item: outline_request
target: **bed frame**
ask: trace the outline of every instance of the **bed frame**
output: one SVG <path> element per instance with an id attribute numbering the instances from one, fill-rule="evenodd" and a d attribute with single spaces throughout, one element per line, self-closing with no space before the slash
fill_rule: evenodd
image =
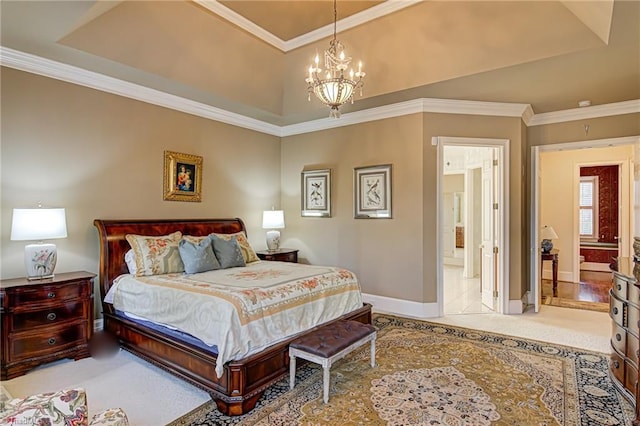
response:
<path id="1" fill-rule="evenodd" d="M 224 373 L 220 379 L 215 374 L 216 355 L 207 352 L 195 346 L 163 333 L 151 329 L 116 314 L 112 304 L 103 303 L 104 330 L 116 336 L 124 349 L 208 392 L 216 403 L 219 410 L 226 415 L 243 415 L 253 408 L 265 390 L 288 373 L 289 366 L 288 345 L 292 340 L 317 328 L 301 333 L 260 352 L 242 359 L 228 362 L 224 367 Z M 100 239 L 100 289 L 102 301 L 117 276 L 128 272 L 123 256 L 130 247 L 125 238 L 126 234 L 151 235 L 164 235 L 177 231 L 187 235 L 207 235 L 211 233 L 233 233 L 246 230 L 243 221 L 238 218 L 226 219 L 146 220 L 94 220 Z M 365 303 L 363 307 L 326 324 L 342 319 L 353 319 L 367 324 L 371 323 L 371 305 Z"/>

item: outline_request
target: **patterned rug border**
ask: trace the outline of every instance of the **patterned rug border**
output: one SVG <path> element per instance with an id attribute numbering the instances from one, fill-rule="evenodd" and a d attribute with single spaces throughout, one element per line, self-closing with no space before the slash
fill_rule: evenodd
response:
<path id="1" fill-rule="evenodd" d="M 599 366 L 608 372 L 608 364 L 609 354 L 602 352 L 579 348 L 548 342 L 454 325 L 442 324 L 425 320 L 404 317 L 383 313 L 373 313 L 373 324 L 377 327 L 379 338 L 397 327 L 419 330 L 426 330 L 433 333 L 473 342 L 478 342 L 495 347 L 507 347 L 511 349 L 532 352 L 542 355 L 557 357 L 569 360 L 576 365 L 576 383 L 579 384 L 584 379 L 577 373 L 581 355 L 598 357 Z M 172 422 L 168 426 L 187 425 L 206 418 L 208 413 L 217 409 L 214 401 L 208 401 Z M 608 391 L 612 403 L 616 402 L 620 408 L 622 417 L 628 421 L 632 414 L 630 404 L 611 384 Z M 580 424 L 588 425 L 592 424 L 584 413 L 590 404 L 588 395 L 581 391 L 580 396 Z M 262 405 L 262 397 L 255 409 L 247 415 L 254 414 L 261 410 L 265 410 L 270 403 Z M 281 380 L 288 380 L 286 373 Z M 281 395 L 275 400 L 286 397 Z M 311 376 L 315 372 L 305 373 Z M 268 417 L 270 410 L 264 413 Z"/>

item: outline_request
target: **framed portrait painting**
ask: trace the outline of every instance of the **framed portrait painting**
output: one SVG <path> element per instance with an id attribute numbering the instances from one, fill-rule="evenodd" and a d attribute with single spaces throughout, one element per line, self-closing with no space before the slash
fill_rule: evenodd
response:
<path id="1" fill-rule="evenodd" d="M 202 172 L 203 158 L 199 156 L 169 151 L 164 151 L 164 200 L 178 201 L 201 202 L 201 197 Z"/>
<path id="2" fill-rule="evenodd" d="M 302 216 L 317 217 L 331 217 L 331 169 L 324 169 L 322 170 L 311 170 L 302 172 L 301 187 L 302 200 L 301 213 Z"/>
<path id="3" fill-rule="evenodd" d="M 355 199 L 354 218 L 392 218 L 392 186 L 391 184 L 392 164 L 354 168 L 354 187 Z"/>

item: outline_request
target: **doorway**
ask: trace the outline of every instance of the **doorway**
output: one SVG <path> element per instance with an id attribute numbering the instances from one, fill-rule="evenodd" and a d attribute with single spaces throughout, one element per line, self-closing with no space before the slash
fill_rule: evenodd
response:
<path id="1" fill-rule="evenodd" d="M 438 303 L 440 315 L 505 312 L 504 304 L 508 297 L 506 286 L 508 252 L 505 239 L 507 222 L 505 203 L 505 194 L 507 190 L 506 173 L 508 166 L 504 160 L 508 150 L 508 141 L 476 138 L 437 137 L 439 161 L 438 184 Z"/>
<path id="2" fill-rule="evenodd" d="M 531 201 L 532 205 L 531 236 L 531 284 L 529 302 L 534 305 L 536 313 L 550 299 L 542 298 L 544 278 L 549 278 L 549 272 L 542 269 L 540 262 L 540 229 L 545 225 L 552 225 L 559 238 L 552 243 L 558 251 L 558 289 L 565 288 L 565 294 L 581 294 L 580 288 L 585 282 L 585 269 L 592 269 L 601 262 L 584 262 L 594 260 L 583 256 L 596 248 L 599 253 L 614 247 L 618 256 L 627 257 L 633 252 L 632 243 L 634 211 L 633 172 L 634 144 L 640 144 L 640 136 L 549 145 L 532 147 Z M 619 185 L 616 191 L 619 201 L 615 214 L 617 221 L 616 231 L 593 233 L 591 244 L 582 236 L 590 227 L 581 229 L 580 187 L 582 182 L 590 182 L 585 177 L 594 174 L 586 171 L 591 167 L 613 166 L 617 171 Z M 566 203 L 556 203 L 554 199 L 565 199 Z M 589 217 L 593 215 L 588 212 L 582 216 Z M 593 222 L 596 229 L 599 223 Z M 562 190 L 568 195 L 563 197 Z M 615 240 L 615 244 L 606 240 Z M 549 167 L 552 162 L 555 166 Z"/>

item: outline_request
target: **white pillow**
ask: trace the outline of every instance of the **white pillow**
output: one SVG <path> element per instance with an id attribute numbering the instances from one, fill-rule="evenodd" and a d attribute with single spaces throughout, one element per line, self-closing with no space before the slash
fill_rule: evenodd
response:
<path id="1" fill-rule="evenodd" d="M 129 272 L 130 274 L 135 275 L 136 273 L 137 268 L 136 263 L 134 250 L 133 249 L 129 249 L 126 253 L 124 258 Z"/>

